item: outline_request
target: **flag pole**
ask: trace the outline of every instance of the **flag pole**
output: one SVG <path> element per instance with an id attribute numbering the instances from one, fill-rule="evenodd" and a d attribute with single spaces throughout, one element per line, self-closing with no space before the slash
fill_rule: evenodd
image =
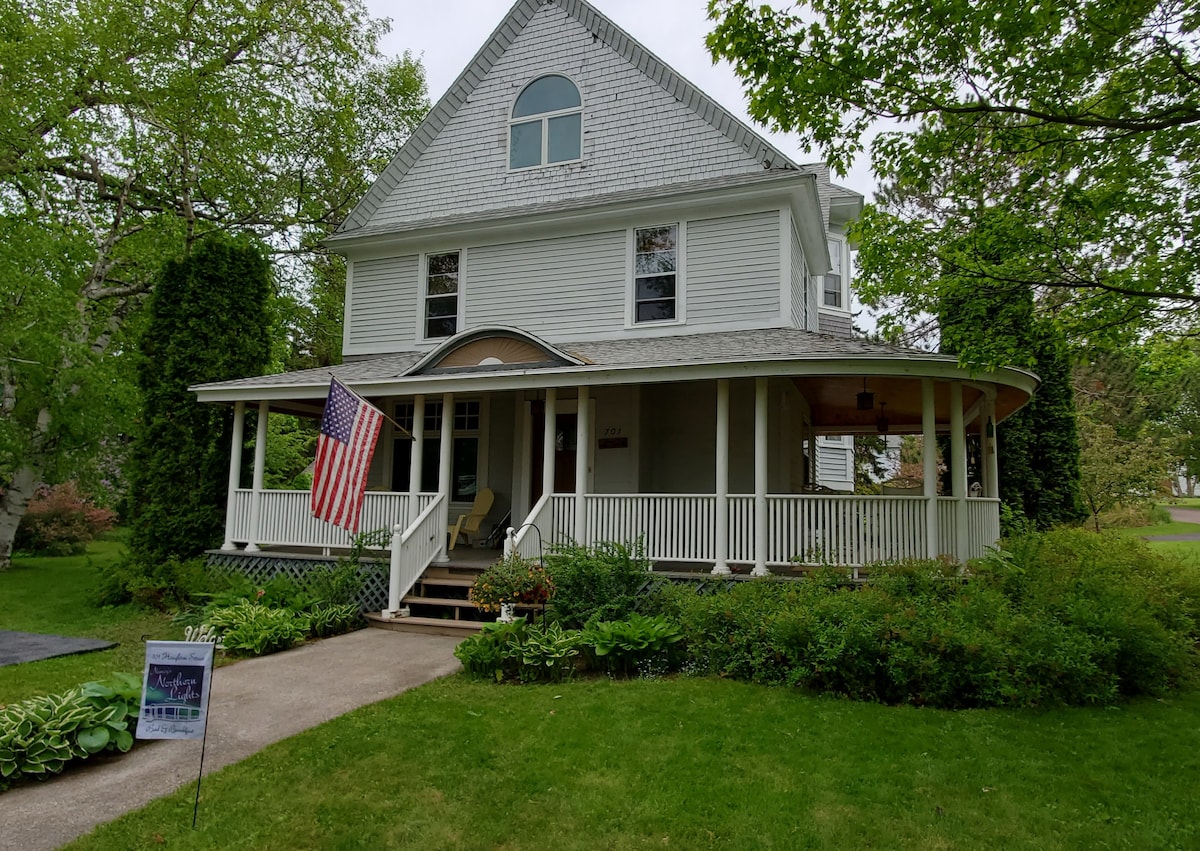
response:
<path id="1" fill-rule="evenodd" d="M 369 405 L 379 411 L 382 418 L 393 425 L 393 427 L 410 440 L 415 440 L 413 434 L 379 408 L 373 405 L 367 400 L 339 379 L 333 373 L 329 373 L 333 381 L 335 381 L 354 397 L 365 404 Z"/>

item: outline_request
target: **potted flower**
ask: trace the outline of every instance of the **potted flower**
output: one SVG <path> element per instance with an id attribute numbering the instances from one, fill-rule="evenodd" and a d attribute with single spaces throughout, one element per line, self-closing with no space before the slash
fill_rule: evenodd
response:
<path id="1" fill-rule="evenodd" d="M 513 610 L 517 605 L 528 606 L 545 605 L 552 597 L 555 590 L 553 581 L 543 567 L 514 554 L 488 568 L 477 578 L 470 591 L 469 600 L 482 611 L 500 611 L 502 621 L 511 620 Z"/>

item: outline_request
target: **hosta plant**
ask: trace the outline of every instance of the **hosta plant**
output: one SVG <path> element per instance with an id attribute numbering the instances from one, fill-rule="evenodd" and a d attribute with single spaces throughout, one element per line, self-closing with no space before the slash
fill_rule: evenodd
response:
<path id="1" fill-rule="evenodd" d="M 583 630 L 581 641 L 588 649 L 597 667 L 613 673 L 632 674 L 651 664 L 656 669 L 668 668 L 673 647 L 683 639 L 681 627 L 665 616 L 648 617 L 634 613 L 627 620 L 593 622 Z"/>

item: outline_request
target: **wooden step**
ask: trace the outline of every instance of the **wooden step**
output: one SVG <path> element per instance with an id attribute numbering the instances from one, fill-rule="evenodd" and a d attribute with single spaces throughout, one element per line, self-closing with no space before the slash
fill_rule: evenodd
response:
<path id="1" fill-rule="evenodd" d="M 431 586 L 460 587 L 470 588 L 474 583 L 476 579 L 470 578 L 448 577 L 423 575 L 418 581 L 419 584 Z"/>
<path id="2" fill-rule="evenodd" d="M 423 597 L 410 594 L 403 599 L 403 604 L 407 605 L 411 605 L 415 604 L 420 605 L 439 606 L 465 608 L 476 608 L 472 602 L 466 599 L 445 598 L 437 597 Z"/>
<path id="3" fill-rule="evenodd" d="M 483 622 L 422 617 L 384 618 L 377 613 L 368 613 L 365 615 L 370 627 L 402 632 L 414 632 L 426 634 L 456 636 L 464 638 L 480 631 Z"/>

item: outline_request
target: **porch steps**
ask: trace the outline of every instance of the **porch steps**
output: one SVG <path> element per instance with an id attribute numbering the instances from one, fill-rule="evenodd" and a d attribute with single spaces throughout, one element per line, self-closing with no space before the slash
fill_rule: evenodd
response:
<path id="1" fill-rule="evenodd" d="M 401 605 L 410 609 L 410 616 L 401 618 L 384 618 L 378 613 L 367 613 L 368 626 L 391 630 L 466 637 L 479 631 L 483 623 L 495 620 L 496 614 L 480 612 L 468 599 L 469 591 L 476 578 L 491 563 L 478 558 L 478 553 L 471 553 L 475 558 L 461 560 L 442 565 L 431 565 L 420 578 L 410 593 L 403 598 Z"/>

